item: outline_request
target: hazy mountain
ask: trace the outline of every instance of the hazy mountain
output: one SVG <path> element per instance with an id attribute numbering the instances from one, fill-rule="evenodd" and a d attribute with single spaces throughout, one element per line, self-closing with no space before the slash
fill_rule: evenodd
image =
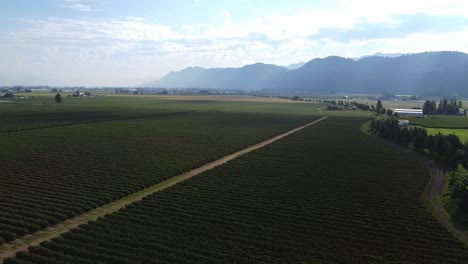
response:
<path id="1" fill-rule="evenodd" d="M 304 62 L 298 62 L 300 63 L 291 64 L 285 67 L 289 70 L 295 70 L 301 67 L 306 63 Z"/>
<path id="2" fill-rule="evenodd" d="M 377 57 L 394 58 L 399 57 L 405 55 L 409 55 L 406 53 L 384 53 L 378 52 L 372 55 L 366 55 L 355 58 L 352 59 L 357 60 L 358 60 L 369 57 Z"/>
<path id="3" fill-rule="evenodd" d="M 381 93 L 385 91 L 390 93 L 399 94 L 442 95 L 449 95 L 453 93 L 468 95 L 468 55 L 460 52 L 432 52 L 401 56 L 396 58 L 370 57 L 356 61 L 339 57 L 330 57 L 323 59 L 314 59 L 295 71 L 291 71 L 277 80 L 274 88 L 281 90 L 317 92 L 371 93 Z"/>
<path id="4" fill-rule="evenodd" d="M 398 94 L 439 95 L 449 95 L 457 93 L 468 97 L 468 55 L 460 52 L 427 52 L 418 54 L 404 55 L 393 58 L 389 57 L 373 56 L 356 60 L 333 56 L 321 59 L 315 59 L 308 62 L 296 70 L 288 70 L 283 67 L 273 65 L 261 64 L 248 65 L 241 68 L 214 69 L 190 68 L 177 72 L 172 72 L 155 84 L 159 87 L 176 88 L 212 88 L 235 89 L 266 89 L 284 92 L 331 92 L 354 93 L 381 93 L 385 92 Z"/>
<path id="5" fill-rule="evenodd" d="M 279 74 L 288 70 L 286 68 L 270 64 L 256 63 L 258 64 L 247 65 L 240 68 L 220 68 L 206 69 L 199 67 L 190 67 L 178 72 L 172 72 L 156 82 L 143 85 L 149 87 L 182 88 L 208 88 L 215 89 L 219 88 L 224 89 L 252 89 L 271 88 L 270 81 Z"/>

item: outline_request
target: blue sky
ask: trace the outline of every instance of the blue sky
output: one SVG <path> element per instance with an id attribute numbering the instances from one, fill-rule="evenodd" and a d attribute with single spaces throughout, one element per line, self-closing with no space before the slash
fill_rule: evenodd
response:
<path id="1" fill-rule="evenodd" d="M 315 58 L 336 55 L 347 57 L 357 57 L 378 52 L 391 53 L 407 53 L 444 50 L 468 51 L 468 0 L 395 0 L 391 1 L 377 0 L 284 1 L 266 0 L 56 0 L 0 0 L 0 85 L 30 84 L 105 86 L 127 86 L 136 85 L 159 79 L 170 71 L 179 70 L 189 66 L 216 67 L 237 67 L 258 62 L 286 65 Z"/>

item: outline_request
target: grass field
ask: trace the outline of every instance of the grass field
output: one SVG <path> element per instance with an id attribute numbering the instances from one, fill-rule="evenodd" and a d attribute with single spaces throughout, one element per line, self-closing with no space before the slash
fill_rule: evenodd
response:
<path id="1" fill-rule="evenodd" d="M 460 138 L 461 142 L 468 142 L 468 129 L 453 129 L 435 128 L 426 128 L 427 131 L 429 135 L 435 135 L 439 133 L 443 134 L 444 135 L 453 134 L 457 135 Z"/>
<path id="2" fill-rule="evenodd" d="M 5 263 L 67 263 L 71 262 L 92 263 L 307 263 L 467 263 L 468 253 L 465 247 L 455 239 L 434 219 L 421 200 L 420 194 L 428 179 L 428 169 L 415 158 L 360 132 L 359 127 L 366 118 L 334 117 L 216 169 L 198 176 L 165 191 L 153 195 L 118 212 L 71 231 L 61 237 L 32 248 L 29 253 L 19 253 L 16 258 Z"/>
<path id="3" fill-rule="evenodd" d="M 454 134 L 458 136 L 462 142 L 468 142 L 468 118 L 463 116 L 437 115 L 432 115 L 425 117 L 403 117 L 408 119 L 412 125 L 416 125 L 423 126 L 427 131 L 429 135 L 435 135 L 439 133 L 444 134 L 442 135 Z"/>
<path id="4" fill-rule="evenodd" d="M 425 117 L 403 117 L 409 120 L 412 125 L 419 125 L 428 128 L 436 128 L 459 129 L 468 129 L 468 118 L 463 116 L 439 115 L 433 115 Z"/>

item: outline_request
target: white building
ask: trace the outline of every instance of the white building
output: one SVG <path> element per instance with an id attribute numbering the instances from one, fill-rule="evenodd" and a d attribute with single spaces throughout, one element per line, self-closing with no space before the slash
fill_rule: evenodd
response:
<path id="1" fill-rule="evenodd" d="M 399 120 L 398 123 L 400 127 L 408 127 L 409 125 L 409 120 Z"/>
<path id="2" fill-rule="evenodd" d="M 394 112 L 395 114 L 398 113 L 398 115 L 403 116 L 423 116 L 423 110 L 421 109 L 395 109 Z"/>

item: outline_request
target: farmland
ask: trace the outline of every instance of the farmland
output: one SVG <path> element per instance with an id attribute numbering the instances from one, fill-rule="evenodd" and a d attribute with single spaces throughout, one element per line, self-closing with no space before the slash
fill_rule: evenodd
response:
<path id="1" fill-rule="evenodd" d="M 461 142 L 467 142 L 468 140 L 468 129 L 456 129 L 436 128 L 426 128 L 427 131 L 429 135 L 435 135 L 439 133 L 443 134 L 444 135 L 454 134 L 458 136 L 460 138 Z"/>
<path id="2" fill-rule="evenodd" d="M 428 170 L 419 160 L 359 131 L 359 127 L 368 118 L 346 117 L 332 117 L 322 122 L 208 172 L 153 195 L 122 210 L 82 226 L 57 238 L 30 249 L 29 253 L 19 253 L 15 259 L 9 259 L 5 263 L 241 263 L 465 263 L 468 259 L 467 249 L 435 220 L 420 198 L 420 194 L 428 180 Z"/>
<path id="3" fill-rule="evenodd" d="M 406 118 L 409 119 L 411 124 L 415 125 L 419 125 L 424 127 L 433 128 L 459 129 L 468 128 L 468 118 L 461 116 L 439 115 L 432 115 L 427 117 L 421 118 L 423 117 L 410 117 Z"/>
<path id="4" fill-rule="evenodd" d="M 97 219 L 7 259 L 6 263 L 328 263 L 468 263 L 467 248 L 439 224 L 420 196 L 429 178 L 429 171 L 421 161 L 360 131 L 360 126 L 370 118 L 364 111 L 325 111 L 324 104 L 252 97 L 201 96 L 180 98 L 165 96 L 100 96 L 92 98 L 64 98 L 64 104 L 50 102 L 50 95 L 42 94 L 27 100 L 0 105 L 1 119 L 0 159 L 3 163 L 0 181 L 0 242 L 5 242 L 55 225 L 192 169 L 327 114 L 328 119 L 163 191 L 157 192 L 116 212 Z M 449 118 L 442 122 L 453 125 L 457 123 Z"/>
<path id="5" fill-rule="evenodd" d="M 190 110 L 205 107 L 201 104 L 178 104 L 174 102 L 167 102 L 165 107 L 151 107 L 151 99 L 142 99 L 142 104 L 148 103 L 146 108 L 125 108 L 113 106 L 115 98 L 102 98 L 99 105 L 92 101 L 75 101 L 62 108 L 55 105 L 43 106 L 21 104 L 17 113 L 13 114 L 17 103 L 4 106 L 2 129 L 6 127 L 0 140 L 0 158 L 2 165 L 0 184 L 0 244 L 47 227 L 160 182 L 185 171 L 312 120 L 316 119 L 313 108 L 309 108 L 309 115 L 294 115 L 208 111 Z M 17 121 L 24 121 L 20 127 Z"/>

